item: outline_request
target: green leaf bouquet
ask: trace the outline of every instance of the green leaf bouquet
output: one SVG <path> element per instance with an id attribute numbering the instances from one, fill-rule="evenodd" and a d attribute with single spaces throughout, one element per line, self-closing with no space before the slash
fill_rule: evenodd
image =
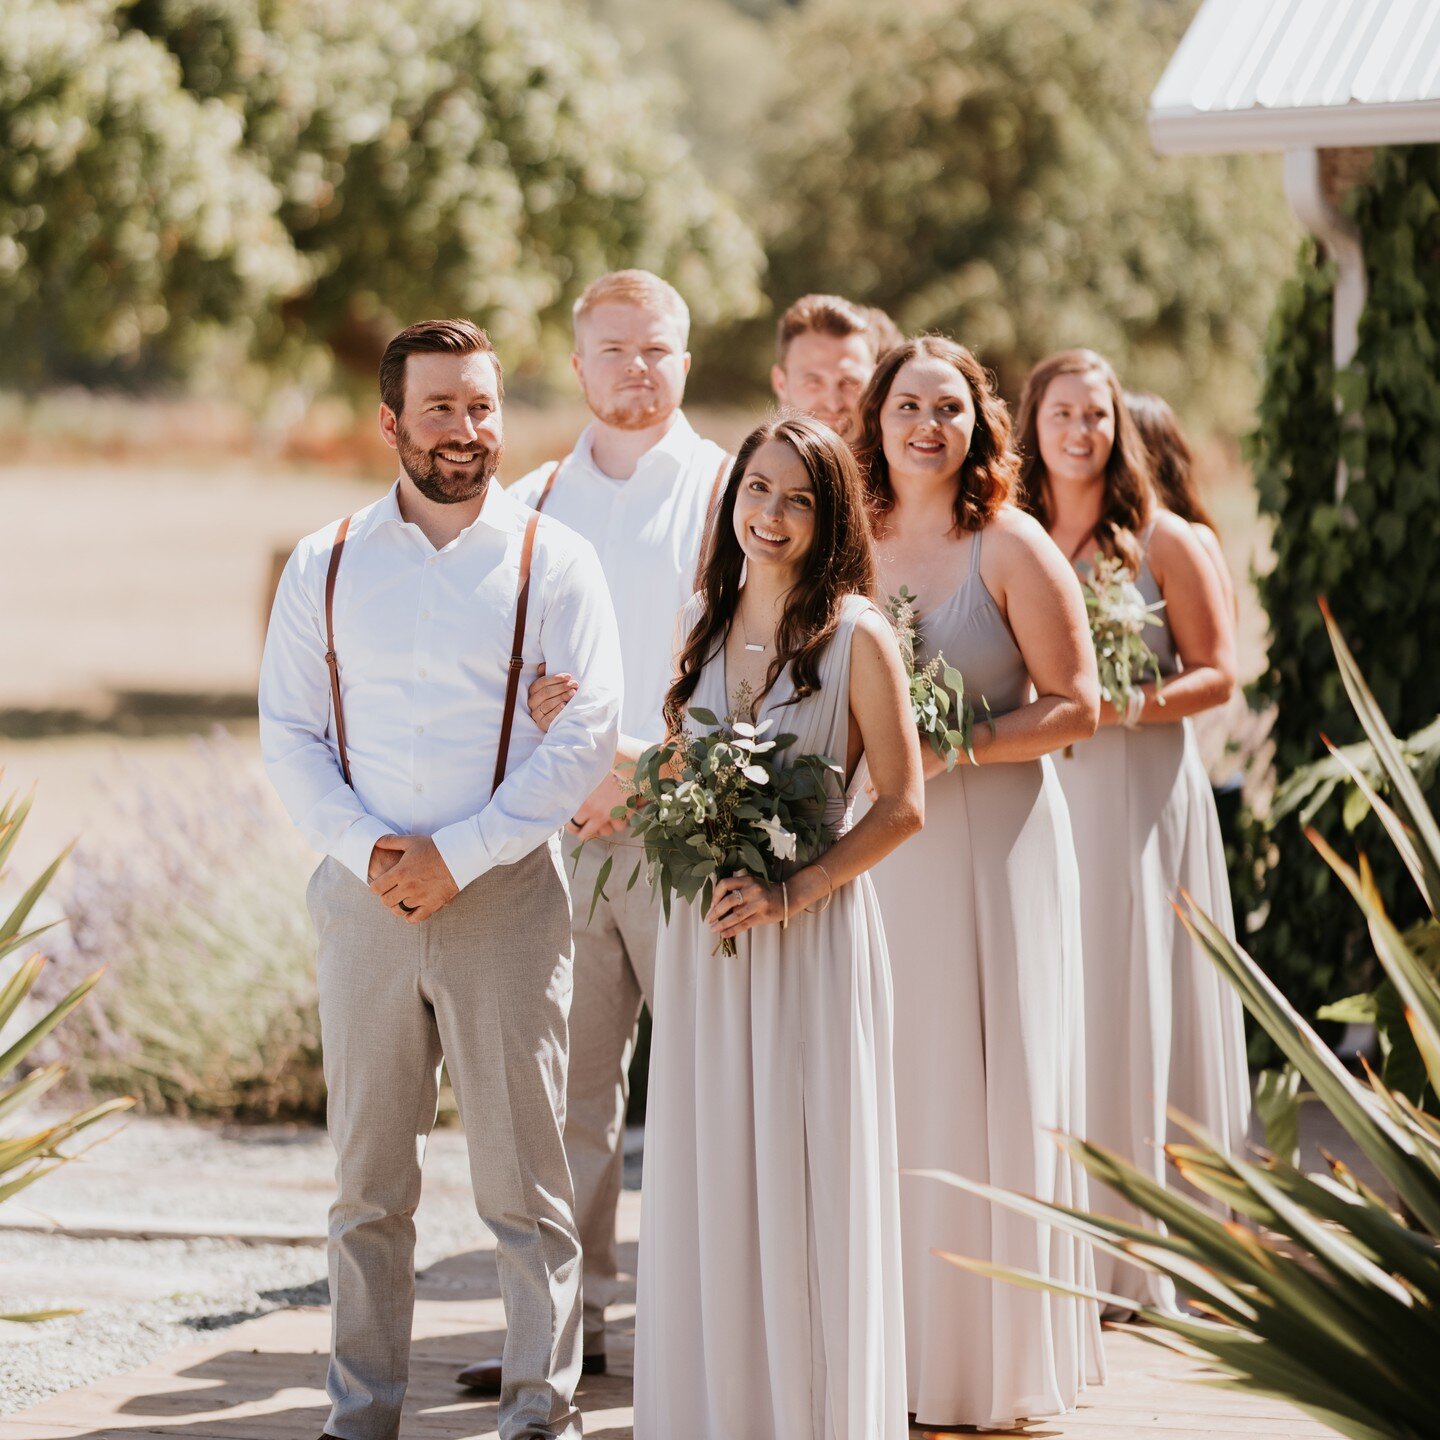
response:
<path id="1" fill-rule="evenodd" d="M 916 666 L 921 634 L 915 606 L 916 597 L 903 584 L 898 594 L 888 597 L 887 611 L 898 640 L 909 683 L 909 698 L 915 723 L 921 737 L 945 762 L 947 770 L 953 769 L 962 751 L 974 764 L 973 743 L 975 708 L 966 695 L 963 674 L 945 661 L 943 653 L 938 653 L 923 666 Z"/>
<path id="2" fill-rule="evenodd" d="M 711 730 L 697 734 L 687 726 L 664 743 L 648 748 L 637 760 L 627 802 L 613 812 L 643 849 L 626 885 L 633 888 L 643 868 L 659 897 L 668 923 L 674 896 L 699 903 L 702 917 L 708 913 L 717 881 L 744 872 L 770 883 L 785 878 L 824 850 L 835 836 L 824 820 L 830 777 L 843 774 L 830 758 L 809 753 L 784 762 L 781 756 L 798 738 L 791 734 L 771 734 L 773 719 L 756 724 L 730 716 L 722 721 L 706 708 L 691 708 L 688 719 Z M 613 865 L 613 854 L 600 869 L 591 906 L 602 896 Z M 736 954 L 734 938 L 725 938 L 718 947 L 727 957 Z"/>
<path id="3" fill-rule="evenodd" d="M 1098 665 L 1101 697 L 1113 705 L 1118 715 L 1126 715 L 1132 693 L 1148 678 L 1156 682 L 1158 703 L 1164 703 L 1158 694 L 1162 680 L 1158 659 L 1143 637 L 1147 627 L 1162 625 L 1158 612 L 1164 607 L 1164 600 L 1149 605 L 1131 577 L 1123 560 L 1097 552 L 1082 583 L 1087 616 Z"/>

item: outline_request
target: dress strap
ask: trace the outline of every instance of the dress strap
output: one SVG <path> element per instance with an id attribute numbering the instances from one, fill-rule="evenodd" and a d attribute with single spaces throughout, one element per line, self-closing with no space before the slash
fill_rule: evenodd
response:
<path id="1" fill-rule="evenodd" d="M 979 574 L 981 547 L 984 531 L 982 527 L 973 532 L 969 572 L 967 580 L 972 583 Z"/>

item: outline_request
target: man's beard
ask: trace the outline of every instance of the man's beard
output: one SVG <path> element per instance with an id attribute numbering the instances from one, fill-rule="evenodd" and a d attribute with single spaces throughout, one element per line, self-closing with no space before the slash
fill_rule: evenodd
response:
<path id="1" fill-rule="evenodd" d="M 402 466 L 420 494 L 430 501 L 440 504 L 464 503 L 480 496 L 498 469 L 503 452 L 503 447 L 490 448 L 477 443 L 469 446 L 444 445 L 428 451 L 415 444 L 404 424 L 397 426 L 397 449 Z M 478 454 L 481 458 L 473 472 L 461 475 L 446 475 L 442 469 L 445 464 L 439 457 L 440 450 L 456 453 Z"/>
<path id="2" fill-rule="evenodd" d="M 638 431 L 653 428 L 669 416 L 659 389 L 640 389 L 624 390 L 603 400 L 595 395 L 582 383 L 582 387 L 588 406 L 600 421 L 611 428 L 627 431 Z"/>

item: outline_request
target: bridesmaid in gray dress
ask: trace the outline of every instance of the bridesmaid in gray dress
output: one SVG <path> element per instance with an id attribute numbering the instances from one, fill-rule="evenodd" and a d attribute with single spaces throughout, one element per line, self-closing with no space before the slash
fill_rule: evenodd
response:
<path id="1" fill-rule="evenodd" d="M 1208 967 L 1171 906 L 1183 888 L 1220 924 L 1233 926 L 1217 813 L 1195 751 L 1188 717 L 1229 700 L 1235 681 L 1233 631 L 1215 569 L 1187 522 L 1153 506 L 1145 454 L 1111 365 L 1092 350 L 1076 350 L 1049 357 L 1031 372 L 1022 398 L 1018 426 L 1026 503 L 1072 563 L 1083 568 L 1098 550 L 1125 559 L 1147 601 L 1164 600 L 1163 625 L 1146 631 L 1163 673 L 1163 698 L 1149 682 L 1126 716 L 1103 703 L 1098 733 L 1057 764 L 1076 834 L 1082 891 L 1086 999 L 1088 1135 L 1167 1184 L 1164 1155 L 1172 1057 L 1176 1040 L 1198 1052 L 1219 1098 L 1205 1118 L 1234 1112 L 1248 1094 L 1241 1051 L 1235 1054 L 1233 1019 L 1218 985 L 1191 990 L 1186 980 Z M 1170 1308 L 1175 1304 L 1171 1285 L 1120 1260 L 1097 1254 L 1098 1287 L 1128 1303 Z M 1097 1208 L 1139 1224 L 1145 1221 L 1108 1189 L 1095 1197 Z"/>
<path id="2" fill-rule="evenodd" d="M 1038 524 L 1008 499 L 1019 474 L 1006 409 L 971 353 L 948 340 L 925 336 L 886 354 L 862 401 L 860 451 L 877 520 L 878 594 L 888 597 L 905 587 L 919 596 L 922 662 L 940 652 L 963 675 L 968 696 L 984 697 L 992 722 L 975 725 L 974 760 L 952 770 L 925 748 L 927 827 L 874 871 L 895 976 L 897 1116 L 902 1169 L 939 1169 L 1063 1204 L 1086 1205 L 1087 1178 L 1055 1145 L 1048 1131 L 1084 1132 L 1079 880 L 1066 807 L 1049 753 L 1094 733 L 1099 690 L 1081 595 L 1073 573 Z M 1039 1293 L 964 1272 L 932 1254 L 939 1249 L 1082 1286 L 1093 1281 L 1088 1246 L 932 1179 L 902 1174 L 901 1192 L 909 1405 L 920 1425 L 1007 1427 L 1015 1420 L 1063 1414 L 1101 1370 L 1098 1310 L 1093 1303 Z"/>

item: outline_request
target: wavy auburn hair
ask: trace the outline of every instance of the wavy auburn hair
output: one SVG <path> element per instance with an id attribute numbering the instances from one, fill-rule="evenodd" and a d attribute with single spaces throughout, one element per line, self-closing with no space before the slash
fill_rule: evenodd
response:
<path id="1" fill-rule="evenodd" d="M 1173 409 L 1161 396 L 1147 393 L 1125 392 L 1126 403 L 1151 463 L 1151 476 L 1156 496 L 1164 507 L 1188 522 L 1204 525 L 1218 534 L 1212 514 L 1201 498 L 1194 474 L 1193 454 Z"/>
<path id="2" fill-rule="evenodd" d="M 1098 352 L 1088 349 L 1073 349 L 1048 356 L 1034 367 L 1027 378 L 1020 403 L 1017 430 L 1021 462 L 1021 504 L 1050 531 L 1053 518 L 1048 473 L 1041 457 L 1038 436 L 1038 412 L 1050 385 L 1058 376 L 1098 376 L 1110 394 L 1115 418 L 1115 439 L 1104 470 L 1102 510 L 1095 534 L 1100 550 L 1121 560 L 1137 576 L 1143 559 L 1140 538 L 1153 512 L 1149 457 L 1130 413 L 1114 367 Z"/>
<path id="3" fill-rule="evenodd" d="M 840 621 L 842 599 L 849 594 L 869 595 L 875 582 L 871 535 L 859 469 L 846 443 L 826 426 L 798 412 L 786 411 L 755 428 L 741 445 L 713 521 L 711 544 L 701 577 L 701 611 L 680 653 L 677 676 L 664 701 L 667 724 L 676 729 L 682 708 L 694 694 L 703 667 L 723 646 L 738 608 L 745 555 L 734 529 L 734 510 L 748 465 L 759 448 L 773 439 L 789 446 L 800 460 L 815 491 L 814 537 L 802 572 L 788 594 L 776 638 L 776 655 L 765 678 L 768 692 L 788 663 L 791 668 L 795 702 L 819 689 L 819 662 Z"/>
<path id="4" fill-rule="evenodd" d="M 882 530 L 895 499 L 883 446 L 880 413 L 901 368 L 912 359 L 927 357 L 946 361 L 958 371 L 970 391 L 977 417 L 968 450 L 961 467 L 954 511 L 956 529 L 963 531 L 980 530 L 994 518 L 1018 483 L 1020 464 L 1013 448 L 1008 407 L 996 391 L 992 378 L 970 350 L 943 336 L 924 334 L 885 351 L 859 403 L 860 429 L 854 448 L 865 480 L 867 496 L 878 529 Z"/>

